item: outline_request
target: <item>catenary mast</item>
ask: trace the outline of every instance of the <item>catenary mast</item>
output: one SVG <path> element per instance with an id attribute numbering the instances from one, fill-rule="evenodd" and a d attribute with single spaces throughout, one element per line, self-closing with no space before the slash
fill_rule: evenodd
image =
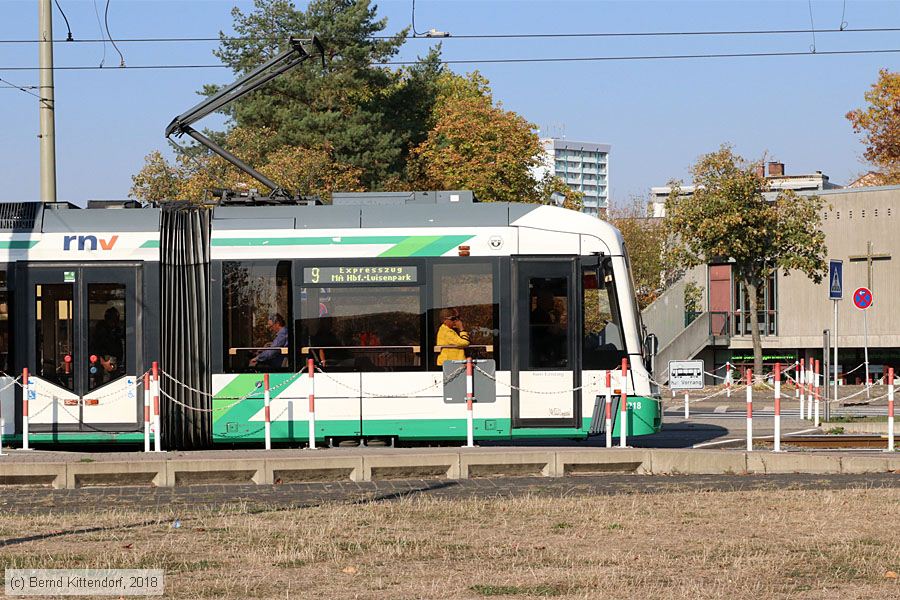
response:
<path id="1" fill-rule="evenodd" d="M 39 94 L 41 98 L 39 102 L 40 118 L 40 195 L 42 202 L 55 202 L 57 198 L 56 185 L 55 119 L 52 16 L 51 0 L 39 0 L 39 53 L 40 81 Z"/>

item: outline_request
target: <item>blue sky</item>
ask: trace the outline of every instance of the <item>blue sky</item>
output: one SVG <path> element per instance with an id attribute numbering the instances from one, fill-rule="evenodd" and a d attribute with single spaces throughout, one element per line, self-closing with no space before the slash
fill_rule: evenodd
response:
<path id="1" fill-rule="evenodd" d="M 860 159 L 863 148 L 843 114 L 863 103 L 863 94 L 882 68 L 900 71 L 900 53 L 875 55 L 778 57 L 690 60 L 454 65 L 459 73 L 477 69 L 490 79 L 497 99 L 551 134 L 612 144 L 610 181 L 613 203 L 623 203 L 672 178 L 683 178 L 696 157 L 730 141 L 743 156 L 755 158 L 765 153 L 785 163 L 788 174 L 821 170 L 838 183 L 846 183 L 865 168 Z M 170 119 L 195 103 L 201 84 L 232 81 L 228 69 L 152 70 L 119 69 L 116 51 L 107 44 L 103 71 L 61 71 L 56 73 L 58 189 L 59 200 L 124 198 L 147 152 L 166 147 L 162 132 Z M 838 29 L 843 14 L 849 28 L 900 27 L 900 2 L 859 0 L 658 2 L 417 0 L 416 24 L 419 31 L 435 28 L 457 34 L 809 29 L 811 4 L 816 29 Z M 794 35 L 537 39 L 444 39 L 444 58 L 462 60 L 533 57 L 610 56 L 788 51 L 809 51 L 812 35 Z M 155 37 L 215 37 L 219 31 L 231 32 L 231 7 L 250 8 L 253 3 L 239 0 L 173 1 L 111 0 L 109 26 L 114 38 Z M 36 98 L 13 89 L 0 89 L 0 201 L 38 199 L 38 111 Z M 120 44 L 127 64 L 212 64 L 214 43 Z M 34 0 L 0 0 L 0 40 L 36 38 L 37 12 Z M 844 33 L 816 34 L 816 51 L 900 48 L 899 33 Z M 93 0 L 60 0 L 77 39 L 101 37 Z M 99 65 L 104 53 L 103 44 L 58 44 L 55 49 L 56 65 Z M 33 44 L 0 44 L 0 67 L 36 67 L 37 47 Z M 411 0 L 378 2 L 379 14 L 388 18 L 388 33 L 410 24 Z M 0 71 L 0 78 L 22 86 L 37 85 L 37 71 Z M 409 40 L 398 59 L 421 55 L 434 40 Z M 64 22 L 57 12 L 54 21 L 56 39 L 65 38 Z M 214 126 L 222 121 L 210 117 L 201 125 Z M 102 19 L 105 0 L 95 0 Z"/>

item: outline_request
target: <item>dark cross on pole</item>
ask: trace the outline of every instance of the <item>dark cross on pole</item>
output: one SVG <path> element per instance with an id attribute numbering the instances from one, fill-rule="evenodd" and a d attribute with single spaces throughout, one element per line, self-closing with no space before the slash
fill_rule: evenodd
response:
<path id="1" fill-rule="evenodd" d="M 873 243 L 869 240 L 867 243 L 867 253 L 864 255 L 849 256 L 849 262 L 867 262 L 867 286 L 869 290 L 873 290 L 873 282 L 872 278 L 873 274 L 873 262 L 880 260 L 890 260 L 892 255 L 885 253 L 873 254 Z"/>

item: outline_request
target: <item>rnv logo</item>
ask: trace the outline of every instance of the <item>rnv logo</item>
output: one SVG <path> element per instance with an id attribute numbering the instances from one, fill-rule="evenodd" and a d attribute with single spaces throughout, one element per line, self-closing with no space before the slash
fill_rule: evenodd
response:
<path id="1" fill-rule="evenodd" d="M 64 251 L 69 251 L 75 249 L 79 251 L 93 251 L 97 250 L 99 245 L 100 249 L 108 251 L 112 249 L 118 240 L 118 235 L 112 235 L 109 239 L 99 238 L 93 235 L 72 235 L 64 237 Z M 74 242 L 75 248 L 72 247 Z"/>

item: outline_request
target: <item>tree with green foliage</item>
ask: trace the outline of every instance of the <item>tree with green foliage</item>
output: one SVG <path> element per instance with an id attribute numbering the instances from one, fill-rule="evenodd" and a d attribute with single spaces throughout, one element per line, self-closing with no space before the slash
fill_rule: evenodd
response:
<path id="1" fill-rule="evenodd" d="M 440 47 L 435 48 L 414 66 L 399 70 L 380 65 L 394 57 L 406 39 L 407 29 L 381 39 L 388 22 L 377 18 L 376 7 L 367 0 L 312 0 L 304 10 L 299 10 L 289 0 L 255 0 L 254 9 L 247 13 L 233 9 L 235 36 L 221 35 L 221 48 L 214 53 L 240 76 L 286 48 L 288 37 L 317 35 L 325 47 L 326 57 L 324 70 L 312 61 L 269 82 L 265 87 L 234 103 L 227 111 L 238 127 L 266 127 L 275 132 L 277 146 L 289 145 L 315 149 L 328 143 L 338 161 L 353 165 L 363 170 L 362 184 L 369 189 L 381 189 L 386 181 L 403 173 L 409 148 L 423 140 L 428 129 L 426 125 L 436 93 L 436 79 L 444 69 L 440 61 Z M 210 94 L 217 88 L 209 85 L 205 91 Z"/>
<path id="2" fill-rule="evenodd" d="M 234 127 L 224 137 L 223 144 L 241 148 L 245 159 L 256 166 L 261 173 L 291 192 L 301 195 L 327 198 L 335 191 L 362 191 L 360 180 L 362 173 L 358 167 L 338 161 L 328 147 L 310 149 L 297 146 L 273 147 L 274 132 L 264 128 L 250 128 Z M 272 191 L 216 154 L 205 152 L 195 152 L 179 155 L 174 165 L 168 163 L 159 151 L 147 155 L 143 169 L 134 176 L 130 196 L 146 202 L 160 202 L 177 198 L 203 204 L 211 200 L 209 191 L 214 188 L 237 190 L 255 189 L 264 194 Z"/>
<path id="3" fill-rule="evenodd" d="M 337 183 L 348 183 L 347 190 L 472 189 L 480 199 L 564 204 L 568 208 L 581 208 L 581 196 L 551 174 L 535 179 L 541 147 L 533 124 L 494 103 L 488 81 L 476 72 L 464 77 L 450 72 L 441 62 L 439 45 L 414 64 L 396 70 L 386 65 L 406 40 L 407 29 L 392 36 L 383 36 L 386 24 L 369 0 L 313 0 L 301 11 L 288 0 L 255 0 L 252 11 L 233 10 L 235 36 L 221 35 L 221 47 L 214 53 L 240 77 L 283 50 L 289 37 L 318 35 L 326 51 L 325 69 L 311 61 L 280 76 L 222 110 L 231 118 L 227 132 L 207 132 L 212 138 L 266 175 L 274 168 L 277 182 L 285 189 L 301 193 L 329 192 Z M 148 155 L 144 168 L 134 178 L 133 197 L 158 201 L 175 192 L 183 199 L 206 200 L 203 186 L 257 188 L 261 187 L 200 146 L 189 145 L 171 166 L 159 153 Z M 310 164 L 315 171 L 305 178 L 298 167 Z M 203 93 L 214 94 L 217 86 L 206 86 Z"/>
<path id="4" fill-rule="evenodd" d="M 862 133 L 866 148 L 864 157 L 877 168 L 874 179 L 877 184 L 883 185 L 900 183 L 900 72 L 892 72 L 886 69 L 881 69 L 878 80 L 865 95 L 868 106 L 850 111 L 846 115 L 856 133 Z"/>
<path id="5" fill-rule="evenodd" d="M 680 183 L 674 184 L 666 204 L 668 234 L 672 244 L 670 257 L 687 268 L 719 261 L 730 262 L 734 276 L 747 290 L 750 307 L 750 322 L 754 352 L 754 372 L 762 375 L 762 345 L 758 322 L 759 294 L 771 274 L 778 270 L 787 275 L 793 270 L 799 271 L 817 283 L 821 282 L 826 272 L 824 233 L 820 230 L 823 202 L 818 196 L 799 196 L 790 191 L 779 191 L 774 198 L 767 198 L 768 184 L 757 172 L 758 163 L 750 163 L 734 153 L 730 145 L 724 145 L 717 151 L 701 156 L 691 170 L 695 189 L 692 195 L 682 195 Z"/>
<path id="6" fill-rule="evenodd" d="M 635 197 L 631 202 L 622 206 L 611 206 L 607 213 L 607 218 L 621 233 L 629 255 L 637 300 L 641 310 L 650 305 L 670 283 L 664 258 L 666 236 L 664 219 L 648 217 L 644 201 Z"/>

